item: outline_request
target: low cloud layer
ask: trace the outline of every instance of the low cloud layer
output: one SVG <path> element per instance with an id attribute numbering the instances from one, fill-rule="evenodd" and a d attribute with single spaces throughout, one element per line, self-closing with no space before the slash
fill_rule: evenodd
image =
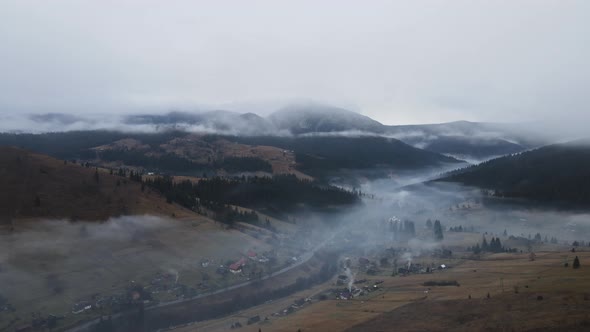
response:
<path id="1" fill-rule="evenodd" d="M 164 112 L 173 109 L 193 110 L 204 106 L 246 112 L 269 112 L 294 99 L 307 98 L 360 111 L 386 124 L 431 123 L 459 120 L 482 121 L 532 121 L 544 119 L 564 127 L 587 122 L 589 98 L 585 88 L 590 84 L 590 44 L 588 38 L 590 3 L 586 1 L 554 1 L 482 2 L 465 1 L 441 2 L 373 1 L 367 5 L 354 1 L 234 2 L 230 5 L 212 1 L 199 2 L 181 1 L 171 4 L 152 1 L 100 2 L 57 1 L 46 3 L 36 1 L 4 0 L 0 14 L 0 73 L 0 113 L 4 117 L 18 114 L 71 113 L 75 114 Z"/>

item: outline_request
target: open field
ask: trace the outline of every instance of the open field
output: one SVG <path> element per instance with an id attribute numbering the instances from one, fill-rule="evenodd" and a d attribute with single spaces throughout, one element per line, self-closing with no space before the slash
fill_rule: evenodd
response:
<path id="1" fill-rule="evenodd" d="M 353 327 L 348 331 L 374 331 L 395 329 L 401 331 L 481 331 L 485 330 L 546 331 L 556 330 L 579 331 L 587 330 L 590 323 L 588 311 L 590 307 L 589 280 L 590 270 L 582 268 L 575 270 L 571 268 L 572 253 L 562 252 L 539 252 L 535 261 L 530 261 L 527 255 L 499 254 L 491 255 L 484 260 L 467 262 L 454 269 L 446 271 L 433 279 L 448 279 L 460 281 L 461 287 L 445 287 L 433 288 L 424 299 L 391 311 L 387 311 L 371 320 Z M 590 253 L 586 252 L 578 254 L 582 262 L 590 260 Z M 570 266 L 565 268 L 562 263 L 569 257 Z"/>

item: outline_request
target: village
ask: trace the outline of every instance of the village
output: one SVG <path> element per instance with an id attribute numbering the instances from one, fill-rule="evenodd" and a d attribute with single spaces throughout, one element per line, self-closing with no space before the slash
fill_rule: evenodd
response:
<path id="1" fill-rule="evenodd" d="M 180 271 L 160 271 L 154 274 L 148 282 L 142 282 L 133 280 L 129 282 L 124 292 L 110 295 L 94 294 L 89 299 L 82 299 L 72 305 L 71 314 L 78 315 L 84 313 L 112 314 L 125 311 L 140 302 L 148 306 L 163 302 L 183 300 L 189 300 L 218 289 L 220 284 L 226 287 L 237 284 L 262 278 L 274 270 L 286 267 L 297 261 L 297 256 L 282 257 L 275 250 L 259 254 L 251 248 L 232 263 L 228 260 L 209 258 L 204 258 L 194 264 L 193 270 L 199 271 L 202 278 L 195 283 L 189 284 L 194 280 L 185 280 L 179 281 Z M 283 259 L 282 264 L 279 264 L 279 259 Z"/>
<path id="2" fill-rule="evenodd" d="M 105 269 L 110 272 L 112 263 L 120 265 L 123 273 L 112 273 L 109 278 L 102 281 L 103 287 L 83 292 L 84 288 L 80 288 L 81 292 L 50 306 L 45 306 L 40 310 L 34 306 L 34 317 L 21 303 L 13 303 L 3 296 L 4 290 L 0 292 L 0 323 L 10 331 L 27 331 L 67 326 L 76 322 L 87 322 L 102 318 L 106 319 L 135 310 L 140 306 L 149 309 L 172 303 L 182 303 L 228 289 L 258 282 L 301 262 L 308 254 L 312 238 L 308 236 L 305 241 L 295 241 L 292 233 L 285 231 L 270 231 L 248 225 L 236 225 L 237 231 L 245 241 L 234 243 L 227 249 L 189 252 L 185 255 L 176 256 L 173 262 L 159 261 L 162 254 L 161 250 L 149 244 L 156 240 L 127 241 L 118 255 L 108 254 L 108 259 L 101 258 L 98 270 Z M 168 241 L 175 244 L 172 248 L 184 248 L 181 241 L 192 241 L 191 234 L 197 229 L 193 223 L 186 223 L 180 228 L 168 228 L 174 233 L 162 232 L 157 241 Z M 65 282 L 56 276 L 51 279 L 49 292 L 61 292 Z M 138 250 L 144 251 L 143 258 L 159 263 L 152 265 L 133 256 Z M 212 228 L 215 236 L 222 237 L 226 234 Z M 88 271 L 88 275 L 96 278 L 98 274 Z M 219 241 L 219 248 L 223 247 L 223 241 Z M 123 264 L 128 260 L 133 264 Z M 40 284 L 42 290 L 46 285 Z"/>
<path id="3" fill-rule="evenodd" d="M 36 312 L 28 324 L 22 324 L 23 320 L 9 322 L 19 332 L 53 327 L 63 320 L 89 321 L 97 317 L 105 318 L 136 310 L 138 306 L 156 309 L 163 305 L 186 302 L 241 285 L 254 287 L 277 272 L 298 264 L 311 253 L 314 243 L 323 243 L 321 250 L 339 253 L 338 269 L 324 286 L 313 294 L 298 298 L 267 313 L 254 313 L 246 319 L 233 321 L 226 327 L 235 329 L 254 324 L 265 324 L 282 317 L 290 316 L 316 303 L 328 300 L 345 301 L 367 301 L 381 292 L 388 293 L 387 285 L 399 278 L 411 279 L 417 276 L 441 276 L 463 263 L 467 257 L 473 257 L 474 243 L 478 245 L 482 238 L 491 240 L 502 237 L 503 241 L 517 245 L 520 252 L 531 250 L 531 246 L 540 236 L 530 239 L 520 236 L 480 233 L 470 227 L 454 226 L 444 227 L 436 220 L 417 227 L 411 220 L 395 217 L 369 220 L 366 228 L 344 227 L 327 240 L 320 235 L 301 230 L 289 236 L 283 233 L 269 234 L 265 232 L 255 235 L 267 239 L 274 245 L 263 248 L 252 246 L 229 257 L 213 255 L 194 257 L 180 268 L 163 268 L 125 282 L 123 286 L 114 291 L 96 292 L 72 301 L 68 312 Z M 427 296 L 433 286 L 460 286 L 457 280 L 445 280 L 441 282 L 423 282 L 420 287 L 423 296 Z M 0 301 L 0 315 L 14 311 L 12 304 Z M 437 226 L 444 232 L 445 241 L 436 240 Z M 170 325 L 168 329 L 177 329 L 196 322 Z M 256 228 L 247 228 L 250 237 L 256 232 Z"/>
<path id="4" fill-rule="evenodd" d="M 421 238 L 421 244 L 416 245 L 416 238 L 399 239 L 394 246 L 390 244 L 391 234 L 381 234 L 382 242 L 369 242 L 364 239 L 373 238 L 371 229 L 344 231 L 326 245 L 325 249 L 341 252 L 337 271 L 329 281 L 297 293 L 285 300 L 279 300 L 238 312 L 226 318 L 175 326 L 170 329 L 180 332 L 197 330 L 208 331 L 220 331 L 228 329 L 240 329 L 255 324 L 263 330 L 283 331 L 312 329 L 316 326 L 326 327 L 332 316 L 344 309 L 363 312 L 370 316 L 387 309 L 386 304 L 391 302 L 394 307 L 415 301 L 424 301 L 448 297 L 468 300 L 492 300 L 501 295 L 534 292 L 536 301 L 543 301 L 547 296 L 548 289 L 538 287 L 531 290 L 533 280 L 528 279 L 528 275 L 519 273 L 519 266 L 528 266 L 535 271 L 551 263 L 551 271 L 543 285 L 553 285 L 550 281 L 561 273 L 570 274 L 574 255 L 586 255 L 587 251 L 579 249 L 580 241 L 556 243 L 502 233 L 479 232 L 470 227 L 449 226 L 443 228 L 445 240 L 433 241 L 434 223 L 432 227 L 416 227 L 416 236 Z M 500 237 L 506 246 L 500 252 L 488 247 L 486 252 L 474 253 L 472 244 L 493 240 L 499 243 Z M 324 321 L 314 315 L 319 310 Z M 352 317 L 359 317 L 351 312 L 351 319 L 344 322 L 353 322 Z M 388 230 L 390 223 L 388 219 L 384 224 Z M 563 264 L 563 259 L 558 257 L 565 257 L 569 263 Z M 498 277 L 493 273 L 499 273 L 507 278 Z M 343 329 L 349 324 L 336 325 Z M 404 225 L 402 220 L 393 222 Z M 433 242 L 429 246 L 422 242 Z M 403 232 L 395 236 L 405 236 Z"/>
<path id="5" fill-rule="evenodd" d="M 380 255 L 393 255 L 391 261 L 400 260 L 408 248 L 399 248 L 389 248 L 382 250 L 378 256 L 352 256 L 344 257 L 340 260 L 337 273 L 319 289 L 309 296 L 297 298 L 289 303 L 280 300 L 275 302 L 282 303 L 274 306 L 274 310 L 270 309 L 258 312 L 254 309 L 250 310 L 251 316 L 244 317 L 244 313 L 239 315 L 242 319 L 227 319 L 231 322 L 225 327 L 232 330 L 239 329 L 254 324 L 264 326 L 278 319 L 284 318 L 294 314 L 317 303 L 331 300 L 336 301 L 368 301 L 377 294 L 389 291 L 382 286 L 387 279 L 409 277 L 413 275 L 443 273 L 451 267 L 444 263 L 439 264 L 431 263 L 427 265 L 419 263 L 414 263 L 410 260 L 404 262 L 403 267 L 400 267 L 392 274 L 393 264 L 385 263 L 383 259 L 379 259 Z M 415 257 L 416 260 L 434 260 L 442 262 L 448 262 L 441 255 L 440 251 L 434 250 L 430 252 L 426 252 L 422 255 Z M 182 330 L 199 323 L 193 322 L 185 324 L 176 325 L 159 331 Z M 424 295 L 428 293 L 431 287 L 423 286 Z M 269 301 L 264 307 L 271 306 L 274 301 Z"/>
<path id="6" fill-rule="evenodd" d="M 377 228 L 368 228 L 361 230 L 354 228 L 345 229 L 334 235 L 332 239 L 326 243 L 322 250 L 340 253 L 336 272 L 331 278 L 312 294 L 304 297 L 300 297 L 288 302 L 277 300 L 280 304 L 262 312 L 257 312 L 253 309 L 248 311 L 252 315 L 245 317 L 243 313 L 239 315 L 241 319 L 225 320 L 229 324 L 224 327 L 232 330 L 255 324 L 262 326 L 269 324 L 278 319 L 290 316 L 316 303 L 332 300 L 337 301 L 365 301 L 387 291 L 383 286 L 386 280 L 422 275 L 444 274 L 448 269 L 452 269 L 457 260 L 452 251 L 445 246 L 436 245 L 429 249 L 422 248 L 418 251 L 410 245 L 408 241 L 412 237 L 406 237 L 407 231 L 404 231 L 403 226 L 410 227 L 409 223 L 396 218 L 395 223 L 399 224 L 401 228 L 394 228 L 399 234 L 384 234 Z M 193 322 L 171 326 L 160 331 L 183 329 L 199 322 Z M 389 227 L 390 221 L 373 220 L 367 222 L 378 225 L 384 223 L 387 232 L 394 232 L 393 228 Z M 430 291 L 430 286 L 422 286 L 420 290 L 426 294 Z M 235 263 L 234 269 L 247 260 L 245 258 Z M 391 245 L 391 236 L 400 238 L 395 240 L 396 246 Z M 377 242 L 367 241 L 378 238 Z M 275 302 L 269 301 L 268 306 Z"/>

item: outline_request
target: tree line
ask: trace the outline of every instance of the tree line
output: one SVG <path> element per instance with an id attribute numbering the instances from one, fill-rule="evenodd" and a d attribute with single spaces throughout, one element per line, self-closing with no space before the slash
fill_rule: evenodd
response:
<path id="1" fill-rule="evenodd" d="M 199 207 L 204 207 L 226 216 L 231 216 L 232 212 L 228 210 L 230 205 L 242 206 L 258 210 L 262 210 L 271 215 L 281 216 L 285 213 L 293 212 L 303 207 L 315 210 L 321 210 L 351 205 L 359 202 L 360 198 L 353 192 L 331 186 L 323 186 L 312 181 L 299 179 L 293 175 L 278 175 L 271 177 L 239 177 L 227 178 L 217 177 L 202 179 L 197 182 L 185 181 L 175 182 L 172 177 L 168 176 L 157 177 L 143 180 L 145 184 L 157 190 L 165 196 L 168 202 L 175 202 L 194 211 L 199 211 Z"/>
<path id="2" fill-rule="evenodd" d="M 468 248 L 468 251 L 472 251 L 475 254 L 485 253 L 487 252 L 491 253 L 512 252 L 517 252 L 517 248 L 507 248 L 502 245 L 500 238 L 493 237 L 489 243 L 488 242 L 484 235 L 481 245 L 478 243 L 474 246 Z"/>
<path id="3" fill-rule="evenodd" d="M 526 198 L 551 204 L 562 203 L 566 205 L 587 206 L 590 202 L 590 149 L 587 141 L 582 141 L 548 146 L 522 153 L 503 157 L 484 162 L 480 164 L 446 174 L 446 177 L 438 181 L 452 181 L 487 189 L 492 196 L 501 197 Z"/>

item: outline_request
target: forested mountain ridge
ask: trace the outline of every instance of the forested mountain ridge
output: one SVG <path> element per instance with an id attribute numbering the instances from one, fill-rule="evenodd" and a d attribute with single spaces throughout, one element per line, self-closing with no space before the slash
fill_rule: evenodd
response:
<path id="1" fill-rule="evenodd" d="M 308 174 L 320 176 L 327 173 L 343 169 L 357 170 L 384 167 L 401 170 L 417 169 L 440 166 L 446 164 L 458 164 L 463 162 L 454 158 L 416 148 L 395 139 L 376 136 L 348 137 L 336 136 L 319 136 L 285 137 L 263 136 L 265 137 L 230 137 L 226 139 L 250 145 L 270 145 L 294 151 L 299 169 Z"/>
<path id="2" fill-rule="evenodd" d="M 12 145 L 51 155 L 63 159 L 74 159 L 88 161 L 92 164 L 113 168 L 128 166 L 137 167 L 147 171 L 191 175 L 223 175 L 247 172 L 260 172 L 268 174 L 294 174 L 302 178 L 309 178 L 306 174 L 316 177 L 321 177 L 342 169 L 351 170 L 362 170 L 380 168 L 398 170 L 410 170 L 439 167 L 448 164 L 457 164 L 462 161 L 436 153 L 419 149 L 392 138 L 373 136 L 350 137 L 344 136 L 228 136 L 187 133 L 183 131 L 171 131 L 149 134 L 100 131 L 76 131 L 72 132 L 37 134 L 0 134 L 0 145 Z"/>
<path id="3" fill-rule="evenodd" d="M 365 115 L 341 108 L 310 103 L 289 105 L 266 116 L 261 116 L 254 113 L 243 113 L 221 110 L 191 112 L 187 111 L 179 111 L 157 114 L 133 114 L 121 115 L 102 125 L 97 119 L 58 113 L 29 115 L 25 120 L 29 128 L 40 128 L 41 132 L 78 130 L 82 128 L 97 130 L 117 130 L 131 132 L 140 132 L 151 131 L 160 133 L 173 131 L 191 133 L 214 134 L 229 136 L 289 136 L 293 137 L 311 135 L 354 136 L 375 136 L 392 137 L 418 148 L 455 157 L 459 159 L 480 161 L 549 144 L 565 137 L 558 135 L 552 135 L 538 125 L 525 123 L 517 124 L 459 121 L 435 124 L 397 125 L 385 125 Z M 27 131 L 27 127 L 14 130 Z"/>
<path id="4" fill-rule="evenodd" d="M 547 146 L 533 150 L 491 160 L 478 165 L 459 170 L 449 174 L 438 181 L 450 181 L 491 190 L 495 196 L 525 198 L 546 202 L 565 202 L 578 205 L 585 205 L 590 204 L 590 140 L 585 139 L 566 143 Z"/>

